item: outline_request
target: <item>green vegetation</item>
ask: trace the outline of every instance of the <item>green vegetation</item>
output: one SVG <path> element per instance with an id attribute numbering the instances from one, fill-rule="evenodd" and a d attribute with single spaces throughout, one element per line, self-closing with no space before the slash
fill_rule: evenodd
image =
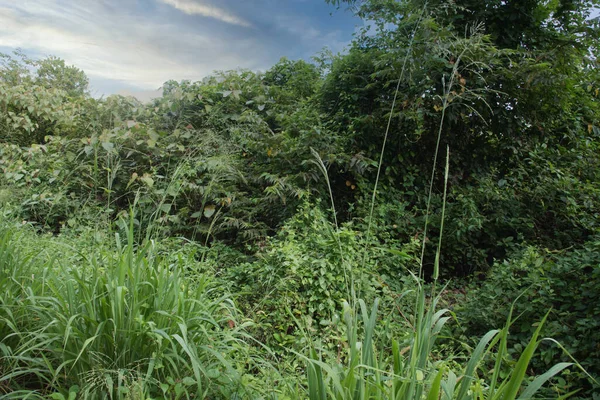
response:
<path id="1" fill-rule="evenodd" d="M 266 72 L 220 71 L 200 82 L 166 82 L 161 97 L 146 104 L 127 97 L 90 98 L 85 73 L 55 58 L 32 60 L 20 53 L 0 56 L 0 399 L 177 399 L 212 398 L 349 399 L 461 399 L 600 398 L 600 123 L 599 22 L 587 18 L 595 1 L 366 0 L 358 3 L 329 1 L 352 9 L 371 24 L 356 35 L 346 54 L 319 54 L 312 63 L 283 59 Z"/>

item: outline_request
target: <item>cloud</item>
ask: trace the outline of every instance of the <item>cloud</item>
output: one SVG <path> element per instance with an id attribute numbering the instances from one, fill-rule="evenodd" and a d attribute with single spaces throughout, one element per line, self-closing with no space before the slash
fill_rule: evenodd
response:
<path id="1" fill-rule="evenodd" d="M 340 30 L 333 30 L 325 31 L 314 26 L 310 18 L 304 16 L 282 15 L 278 15 L 273 18 L 277 31 L 281 32 L 285 32 L 299 42 L 302 43 L 305 50 L 303 57 L 312 56 L 317 51 L 327 48 L 334 52 L 338 52 L 343 51 L 346 46 L 350 44 L 350 40 L 342 38 L 343 34 Z"/>
<path id="2" fill-rule="evenodd" d="M 20 48 L 35 58 L 54 55 L 83 70 L 90 78 L 93 93 L 98 95 L 115 93 L 121 90 L 138 91 L 153 91 L 169 80 L 200 80 L 215 71 L 242 68 L 253 70 L 266 70 L 282 56 L 308 58 L 327 44 L 337 51 L 348 41 L 338 28 L 332 25 L 330 19 L 319 21 L 320 11 L 314 10 L 315 4 L 307 6 L 306 10 L 281 6 L 280 0 L 253 0 L 252 4 L 246 0 L 219 0 L 218 7 L 206 5 L 198 0 L 81 0 L 75 1 L 53 0 L 0 0 L 0 50 Z M 237 16 L 226 11 L 236 9 Z"/>
<path id="3" fill-rule="evenodd" d="M 136 98 L 142 102 L 149 102 L 156 98 L 160 98 L 162 95 L 162 90 L 159 89 L 155 90 L 146 91 L 134 90 L 123 89 L 116 92 L 116 94 L 124 96 L 132 96 Z"/>
<path id="4" fill-rule="evenodd" d="M 211 5 L 202 4 L 197 1 L 191 0 L 158 0 L 163 3 L 167 4 L 189 15 L 200 15 L 216 19 L 228 23 L 245 27 L 251 27 L 250 23 L 236 16 L 231 14 L 225 10 L 219 8 Z"/>
<path id="5" fill-rule="evenodd" d="M 208 32 L 189 29 L 179 24 L 154 20 L 145 16 L 133 16 L 109 9 L 100 2 L 90 0 L 79 6 L 62 7 L 56 0 L 37 0 L 36 5 L 31 1 L 23 0 L 11 8 L 3 7 L 0 0 L 0 47 L 29 49 L 39 54 L 56 55 L 84 70 L 94 83 L 94 78 L 117 80 L 144 90 L 156 89 L 169 79 L 201 79 L 216 69 L 234 69 L 242 66 L 255 69 L 264 67 L 262 56 L 268 61 L 268 49 L 258 41 L 247 37 L 232 42 L 221 37 L 212 30 Z"/>

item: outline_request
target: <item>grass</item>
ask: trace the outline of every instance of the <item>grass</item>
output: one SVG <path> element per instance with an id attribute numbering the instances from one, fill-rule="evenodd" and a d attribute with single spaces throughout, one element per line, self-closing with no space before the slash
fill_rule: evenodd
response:
<path id="1" fill-rule="evenodd" d="M 559 363 L 531 381 L 527 376 L 528 368 L 536 350 L 541 342 L 539 335 L 547 316 L 543 317 L 531 339 L 508 374 L 501 378 L 506 353 L 510 327 L 513 321 L 512 312 L 504 327 L 499 330 L 492 330 L 482 337 L 466 363 L 456 370 L 458 363 L 436 358 L 435 345 L 443 327 L 450 318 L 448 309 L 437 310 L 439 295 L 428 302 L 425 294 L 426 290 L 415 276 L 418 301 L 414 328 L 403 342 L 392 340 L 391 357 L 387 354 L 386 348 L 375 340 L 378 302 L 374 303 L 370 311 L 365 303 L 360 299 L 360 313 L 355 313 L 349 305 L 345 306 L 344 317 L 347 328 L 347 352 L 344 363 L 332 364 L 323 362 L 312 349 L 307 376 L 309 398 L 313 400 L 346 399 L 362 400 L 367 399 L 455 399 L 459 400 L 474 399 L 521 400 L 532 399 L 543 385 L 573 363 Z M 494 363 L 491 371 L 486 368 L 490 360 Z M 567 398 L 575 392 L 559 397 Z"/>
<path id="2" fill-rule="evenodd" d="M 231 298 L 204 275 L 188 279 L 185 274 L 190 265 L 164 263 L 155 253 L 152 241 L 137 247 L 133 240 L 133 228 L 130 224 L 126 238 L 115 237 L 115 250 L 86 255 L 74 253 L 65 259 L 44 256 L 32 250 L 24 241 L 32 239 L 27 233 L 5 230 L 0 241 L 0 303 L 0 372 L 0 392 L 7 398 L 41 398 L 50 394 L 68 396 L 64 388 L 75 388 L 83 398 L 143 398 L 160 395 L 166 398 L 204 398 L 218 393 L 228 397 L 241 390 L 242 374 L 234 360 L 251 362 L 244 332 L 246 324 L 241 320 Z"/>

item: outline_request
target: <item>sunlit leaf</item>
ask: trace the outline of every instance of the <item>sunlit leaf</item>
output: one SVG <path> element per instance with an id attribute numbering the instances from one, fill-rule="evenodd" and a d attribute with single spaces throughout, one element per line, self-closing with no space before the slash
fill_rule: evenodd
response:
<path id="1" fill-rule="evenodd" d="M 203 213 L 206 218 L 210 218 L 214 215 L 216 208 L 214 205 L 206 205 L 204 208 L 204 209 Z"/>

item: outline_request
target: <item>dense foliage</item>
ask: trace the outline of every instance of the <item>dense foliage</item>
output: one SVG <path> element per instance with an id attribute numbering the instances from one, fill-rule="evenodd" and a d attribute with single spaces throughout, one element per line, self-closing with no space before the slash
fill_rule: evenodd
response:
<path id="1" fill-rule="evenodd" d="M 103 398 L 279 397 L 284 398 L 517 398 L 552 378 L 549 387 L 537 396 L 556 397 L 577 390 L 582 399 L 599 397 L 600 353 L 600 126 L 599 21 L 588 16 L 596 1 L 404 0 L 331 1 L 369 21 L 343 54 L 320 53 L 313 63 L 283 59 L 266 72 L 219 71 L 199 82 L 165 82 L 162 96 L 147 103 L 123 96 L 89 97 L 85 73 L 55 57 L 33 61 L 20 52 L 0 57 L 0 291 L 0 346 L 0 397 Z M 440 279 L 451 283 L 439 298 Z M 561 345 L 539 339 L 539 334 L 555 338 Z M 436 313 L 437 304 L 446 304 L 449 310 Z M 580 363 L 558 376 L 573 361 Z M 434 347 L 438 335 L 447 338 Z"/>

